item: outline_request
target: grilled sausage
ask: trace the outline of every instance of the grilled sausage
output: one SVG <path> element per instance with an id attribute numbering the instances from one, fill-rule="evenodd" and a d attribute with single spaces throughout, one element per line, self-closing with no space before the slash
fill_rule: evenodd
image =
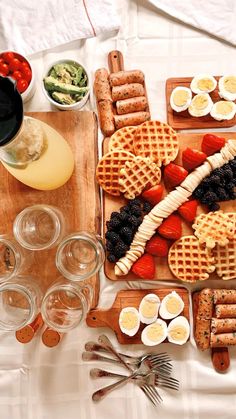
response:
<path id="1" fill-rule="evenodd" d="M 211 289 L 205 288 L 199 294 L 199 303 L 197 316 L 201 319 L 206 319 L 210 320 L 212 318 L 213 308 L 213 292 Z"/>
<path id="2" fill-rule="evenodd" d="M 114 73 L 110 74 L 109 78 L 111 86 L 118 86 L 129 83 L 139 83 L 143 84 L 144 82 L 144 74 L 139 70 L 133 70 L 131 71 L 121 71 Z"/>
<path id="3" fill-rule="evenodd" d="M 216 305 L 215 310 L 217 319 L 218 318 L 236 318 L 236 304 L 218 304 L 220 305 Z"/>
<path id="4" fill-rule="evenodd" d="M 129 84 L 125 84 L 120 86 L 114 86 L 112 89 L 112 98 L 115 102 L 119 100 L 128 99 L 133 97 L 144 96 L 145 94 L 143 85 L 138 83 L 133 83 Z"/>
<path id="5" fill-rule="evenodd" d="M 103 69 L 99 69 L 95 72 L 94 89 L 97 101 L 98 102 L 105 100 L 113 102 L 112 101 L 111 90 L 108 78 L 108 73 L 106 69 L 102 68 Z"/>
<path id="6" fill-rule="evenodd" d="M 214 297 L 214 303 L 217 304 L 236 304 L 236 290 L 234 289 L 230 290 L 226 289 L 216 289 L 213 291 Z"/>
<path id="7" fill-rule="evenodd" d="M 128 99 L 120 100 L 116 102 L 116 107 L 118 115 L 119 114 L 125 114 L 134 112 L 139 111 L 144 111 L 147 107 L 147 100 L 145 96 L 141 96 L 139 97 L 135 97 Z"/>
<path id="8" fill-rule="evenodd" d="M 146 121 L 150 119 L 150 113 L 148 112 L 133 112 L 135 113 L 131 113 L 123 115 L 114 115 L 116 129 L 119 129 L 123 127 L 128 126 L 139 125 Z"/>
<path id="9" fill-rule="evenodd" d="M 109 100 L 107 101 L 100 101 L 98 104 L 98 110 L 100 126 L 101 130 L 105 136 L 109 136 L 113 134 L 115 130 L 114 119 L 112 104 Z"/>
<path id="10" fill-rule="evenodd" d="M 217 334 L 223 333 L 234 332 L 236 331 L 236 319 L 229 319 L 231 318 L 222 319 L 212 318 L 211 327 L 211 329 L 212 333 Z"/>
<path id="11" fill-rule="evenodd" d="M 201 351 L 208 349 L 210 345 L 210 336 L 211 320 L 200 319 L 198 318 L 196 319 L 195 330 L 195 340 L 198 347 Z"/>
<path id="12" fill-rule="evenodd" d="M 236 345 L 236 334 L 234 331 L 233 333 L 229 333 L 217 334 L 211 333 L 210 342 L 210 346 L 214 348 L 217 347 L 225 347 L 233 345 Z"/>

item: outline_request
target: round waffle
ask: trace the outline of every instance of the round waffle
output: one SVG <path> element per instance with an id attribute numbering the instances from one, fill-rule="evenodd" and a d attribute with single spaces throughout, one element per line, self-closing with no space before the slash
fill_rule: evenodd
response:
<path id="1" fill-rule="evenodd" d="M 116 149 L 121 149 L 129 152 L 134 153 L 133 143 L 134 133 L 136 131 L 136 127 L 130 126 L 119 129 L 110 137 L 108 148 L 109 146 L 109 151 L 112 151 Z"/>
<path id="2" fill-rule="evenodd" d="M 228 243 L 224 247 L 217 244 L 213 250 L 213 254 L 215 258 L 215 263 L 217 275 L 224 280 L 236 279 L 236 213 L 227 213 L 228 218 L 233 224 L 233 229 L 234 233 L 233 237 L 229 238 Z"/>
<path id="3" fill-rule="evenodd" d="M 215 270 L 214 262 L 214 258 L 212 255 L 211 250 L 207 248 L 200 244 L 198 240 L 195 236 L 191 235 L 192 236 L 184 236 L 178 240 L 170 247 L 168 255 L 168 261 L 169 267 L 172 273 L 179 279 L 186 282 L 195 282 L 200 280 L 204 280 L 208 279 L 210 273 Z"/>
<path id="4" fill-rule="evenodd" d="M 233 224 L 227 215 L 221 211 L 216 211 L 214 212 L 210 212 L 206 214 L 201 214 L 196 218 L 192 227 L 195 230 L 194 235 L 198 238 L 200 243 L 205 245 L 209 248 L 213 249 L 217 243 L 221 246 L 225 246 L 228 242 L 230 237 L 232 237 L 234 233 L 233 228 Z"/>
<path id="5" fill-rule="evenodd" d="M 135 154 L 144 157 L 148 157 L 152 159 L 160 168 L 162 164 L 166 165 L 175 159 L 178 153 L 179 146 L 177 136 L 175 131 L 168 125 L 164 123 L 157 121 L 146 121 L 137 128 L 134 135 L 134 150 Z"/>
<path id="6" fill-rule="evenodd" d="M 160 182 L 161 176 L 161 172 L 158 166 L 154 162 L 147 158 L 143 158 L 139 156 L 135 156 L 132 161 L 127 161 L 124 166 L 120 171 L 120 176 L 119 180 L 120 190 L 124 195 L 127 199 L 133 199 L 137 196 L 140 195 L 146 186 L 151 187 L 156 185 Z"/>
<path id="7" fill-rule="evenodd" d="M 115 150 L 108 153 L 103 156 L 103 157 L 99 162 L 97 166 L 96 173 L 96 177 L 99 184 L 106 192 L 112 195 L 116 196 L 120 196 L 120 184 L 119 186 L 120 169 L 124 166 L 127 161 L 131 161 L 134 159 L 134 155 L 130 153 L 123 150 Z"/>

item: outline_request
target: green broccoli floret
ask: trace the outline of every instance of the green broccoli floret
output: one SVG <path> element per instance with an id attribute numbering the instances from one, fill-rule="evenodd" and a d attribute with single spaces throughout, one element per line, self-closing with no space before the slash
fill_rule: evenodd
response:
<path id="1" fill-rule="evenodd" d="M 70 94 L 63 93 L 59 92 L 52 92 L 52 98 L 58 102 L 58 103 L 66 105 L 70 105 L 76 103 L 76 99 L 75 101 Z"/>
<path id="2" fill-rule="evenodd" d="M 46 90 L 50 92 L 54 91 L 71 94 L 83 94 L 87 93 L 88 89 L 88 87 L 81 87 L 75 86 L 71 84 L 68 84 L 61 82 L 50 76 L 49 76 L 45 78 L 44 79 L 44 85 Z"/>

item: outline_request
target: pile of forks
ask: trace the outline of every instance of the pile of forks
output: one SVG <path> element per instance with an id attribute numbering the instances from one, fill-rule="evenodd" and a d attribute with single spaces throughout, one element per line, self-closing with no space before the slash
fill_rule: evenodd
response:
<path id="1" fill-rule="evenodd" d="M 90 374 L 91 378 L 110 377 L 119 378 L 119 380 L 112 384 L 98 390 L 92 396 L 93 401 L 99 401 L 104 398 L 107 394 L 126 383 L 131 381 L 138 385 L 152 403 L 156 406 L 162 402 L 162 398 L 157 390 L 157 387 L 164 387 L 173 390 L 179 390 L 179 381 L 171 376 L 172 368 L 171 359 L 168 354 L 164 352 L 157 354 L 151 353 L 143 355 L 139 357 L 135 357 L 118 352 L 115 349 L 107 336 L 101 335 L 98 339 L 98 343 L 94 342 L 87 342 L 85 345 L 85 351 L 82 355 L 82 359 L 86 361 L 92 361 L 96 360 L 121 365 L 129 371 L 129 375 L 116 374 L 116 373 L 96 368 L 91 369 Z M 112 357 L 101 355 L 101 353 L 104 353 L 112 355 Z"/>

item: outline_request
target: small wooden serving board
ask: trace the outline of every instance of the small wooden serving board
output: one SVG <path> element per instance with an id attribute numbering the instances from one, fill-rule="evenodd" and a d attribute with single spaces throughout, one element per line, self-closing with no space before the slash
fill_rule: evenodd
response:
<path id="1" fill-rule="evenodd" d="M 182 151 L 187 147 L 200 150 L 203 133 L 178 133 L 179 148 L 179 152 L 175 162 L 177 164 L 182 165 Z M 115 197 L 104 192 L 103 194 L 104 226 L 104 235 L 106 231 L 106 221 L 108 221 L 112 212 L 117 211 L 127 202 L 123 196 Z M 167 258 L 156 257 L 156 274 L 154 280 L 176 280 L 176 279 L 171 272 L 168 265 Z M 135 274 L 131 273 L 125 276 L 116 276 L 114 272 L 114 265 L 106 260 L 105 265 L 105 273 L 108 279 L 115 281 L 123 281 L 144 280 L 137 277 Z M 236 211 L 236 201 L 228 201 L 220 203 L 220 208 L 226 212 Z M 183 235 L 194 234 L 190 224 L 182 220 L 182 227 Z M 227 139 L 236 139 L 236 132 L 223 132 L 219 134 Z M 103 154 L 107 153 L 109 140 L 107 137 L 103 142 Z M 216 273 L 210 274 L 210 279 L 219 279 Z M 205 211 L 203 207 L 199 205 L 198 210 L 198 214 Z M 164 187 L 164 195 L 168 193 L 163 182 L 161 182 Z"/>
<path id="2" fill-rule="evenodd" d="M 143 329 L 146 325 L 141 323 L 140 328 L 138 332 L 134 337 L 130 337 L 122 333 L 119 326 L 119 315 L 121 310 L 126 307 L 134 307 L 138 309 L 141 301 L 144 296 L 150 293 L 153 293 L 159 296 L 160 300 L 161 300 L 168 294 L 173 291 L 176 291 L 184 301 L 184 311 L 180 314 L 186 317 L 189 322 L 189 294 L 187 289 L 182 287 L 178 288 L 170 288 L 165 288 L 146 290 L 122 290 L 118 292 L 111 308 L 107 310 L 102 309 L 98 308 L 92 310 L 88 313 L 86 321 L 88 326 L 93 327 L 108 327 L 112 329 L 115 333 L 117 337 L 119 343 L 124 344 L 141 344 L 141 333 Z M 169 323 L 168 319 L 166 323 Z M 168 342 L 167 340 L 164 342 Z"/>
<path id="3" fill-rule="evenodd" d="M 232 120 L 217 121 L 210 116 L 210 114 L 202 117 L 194 117 L 189 114 L 188 110 L 178 113 L 173 110 L 170 105 L 170 99 L 171 93 L 173 89 L 179 86 L 190 87 L 192 79 L 191 77 L 184 77 L 180 78 L 171 78 L 167 79 L 166 84 L 166 100 L 167 120 L 169 125 L 173 128 L 177 130 L 193 129 L 224 128 L 231 127 L 236 125 L 236 115 Z M 223 100 L 219 97 L 218 83 L 216 89 L 210 93 L 211 98 L 214 103 L 220 100 Z M 220 77 L 221 76 L 216 76 L 217 83 Z"/>
<path id="4" fill-rule="evenodd" d="M 56 206 L 61 209 L 65 217 L 67 233 L 83 230 L 100 233 L 101 221 L 101 212 L 99 194 L 99 188 L 96 182 L 94 174 L 96 169 L 98 156 L 97 145 L 97 122 L 95 114 L 89 111 L 65 111 L 63 112 L 39 112 L 26 114 L 48 124 L 58 131 L 69 143 L 73 151 L 75 159 L 75 168 L 71 178 L 64 186 L 52 191 L 40 191 L 29 187 L 23 184 L 10 175 L 4 167 L 0 164 L 0 171 L 1 221 L 0 234 L 5 234 L 12 235 L 12 228 L 13 222 L 17 214 L 27 206 L 38 204 L 48 204 Z M 44 292 L 56 278 L 60 276 L 55 264 L 55 257 L 56 249 L 52 249 L 44 251 L 33 252 L 33 265 L 24 273 L 37 277 Z M 97 305 L 99 293 L 99 281 L 98 277 L 94 276 L 87 281 L 94 287 L 94 293 L 93 308 Z M 19 300 L 15 303 L 19 305 Z"/>

